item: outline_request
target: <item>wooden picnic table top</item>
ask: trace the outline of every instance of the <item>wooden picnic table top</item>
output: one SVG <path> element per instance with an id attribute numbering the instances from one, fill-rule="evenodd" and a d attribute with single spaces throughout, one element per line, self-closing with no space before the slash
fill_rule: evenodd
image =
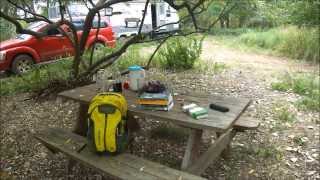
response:
<path id="1" fill-rule="evenodd" d="M 204 129 L 213 130 L 217 132 L 224 132 L 231 128 L 233 124 L 240 116 L 245 110 L 250 103 L 249 99 L 229 97 L 205 95 L 204 96 L 186 95 L 180 95 L 174 96 L 174 107 L 169 111 L 161 111 L 143 110 L 139 108 L 136 102 L 137 98 L 137 94 L 133 91 L 125 90 L 123 93 L 128 103 L 128 113 L 142 117 L 147 117 L 155 119 L 164 120 L 186 127 L 190 128 L 199 129 Z M 84 104 L 89 104 L 92 98 L 98 93 L 97 88 L 95 84 L 84 86 L 69 90 L 59 93 L 59 96 L 64 98 L 71 99 Z M 196 120 L 191 117 L 182 111 L 181 104 L 178 100 L 182 100 L 182 99 L 186 102 L 195 103 L 203 107 L 208 108 L 208 118 Z M 209 104 L 212 103 L 218 104 L 229 108 L 229 112 L 225 113 L 209 109 Z"/>

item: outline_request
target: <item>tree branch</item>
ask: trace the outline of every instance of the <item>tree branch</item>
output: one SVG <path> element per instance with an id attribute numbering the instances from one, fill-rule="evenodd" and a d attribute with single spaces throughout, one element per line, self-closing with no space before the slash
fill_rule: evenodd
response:
<path id="1" fill-rule="evenodd" d="M 169 38 L 170 37 L 167 37 L 165 38 L 159 43 L 157 47 L 154 51 L 152 55 L 151 55 L 145 68 L 146 69 L 148 70 L 150 66 L 151 62 L 153 59 L 155 55 L 161 47 Z"/>
<path id="2" fill-rule="evenodd" d="M 148 5 L 150 0 L 147 0 L 145 4 L 143 15 L 142 20 L 140 24 L 139 30 L 138 31 L 138 35 L 141 34 L 142 29 L 144 22 L 147 11 Z"/>
<path id="3" fill-rule="evenodd" d="M 36 38 L 40 38 L 45 36 L 47 34 L 43 33 L 37 32 L 30 30 L 26 29 L 25 30 L 19 22 L 12 17 L 5 14 L 0 11 L 0 17 L 4 18 L 5 19 L 15 25 L 16 29 L 16 33 L 21 34 L 29 34 L 35 36 Z"/>

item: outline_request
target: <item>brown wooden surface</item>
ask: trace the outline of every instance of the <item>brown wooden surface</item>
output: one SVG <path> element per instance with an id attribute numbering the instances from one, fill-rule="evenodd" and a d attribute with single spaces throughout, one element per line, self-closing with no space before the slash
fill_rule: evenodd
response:
<path id="1" fill-rule="evenodd" d="M 257 120 L 250 117 L 240 117 L 234 124 L 234 129 L 241 131 L 248 130 L 254 130 L 258 128 L 260 124 L 261 123 Z"/>
<path id="2" fill-rule="evenodd" d="M 78 121 L 75 125 L 73 132 L 77 134 L 82 136 L 86 136 L 87 135 L 88 125 L 87 119 L 88 117 L 88 104 L 86 103 L 80 103 L 79 105 L 79 109 L 77 121 Z"/>
<path id="3" fill-rule="evenodd" d="M 197 157 L 199 156 L 199 150 L 201 142 L 202 132 L 203 132 L 202 130 L 192 129 L 191 128 L 191 133 L 189 136 L 188 140 L 187 145 L 184 156 L 181 166 L 181 169 L 184 170 L 193 162 L 195 162 Z"/>
<path id="4" fill-rule="evenodd" d="M 78 152 L 80 146 L 81 148 L 86 141 L 84 137 L 77 135 L 65 130 L 54 128 L 50 128 L 40 132 L 35 135 L 35 137 L 47 146 L 51 148 L 59 151 L 82 163 L 95 169 L 103 173 L 105 173 L 113 177 L 126 180 L 142 180 L 146 179 L 151 180 L 204 180 L 204 178 L 197 176 L 161 165 L 129 154 L 122 154 L 115 156 L 111 156 L 97 155 L 89 150 L 86 146 L 82 151 Z"/>
<path id="5" fill-rule="evenodd" d="M 219 132 L 224 132 L 232 127 L 233 123 L 238 119 L 242 112 L 246 109 L 250 102 L 248 99 L 235 98 L 231 97 L 209 96 L 200 96 L 180 95 L 174 97 L 175 104 L 172 110 L 168 112 L 162 111 L 158 111 L 142 110 L 137 107 L 136 100 L 136 93 L 129 91 L 125 91 L 124 94 L 128 102 L 128 106 L 129 110 L 132 114 L 142 117 L 148 117 L 156 119 L 169 121 L 182 126 L 198 129 L 206 129 L 213 130 Z M 183 99 L 187 103 L 191 103 L 193 102 L 203 107 L 208 108 L 210 103 L 215 103 L 224 106 L 228 107 L 230 111 L 226 113 L 218 112 L 220 111 L 209 110 L 209 116 L 207 119 L 197 120 L 194 119 L 182 112 L 181 108 L 180 103 L 177 99 Z M 95 83 L 91 85 L 85 86 L 74 89 L 60 93 L 59 96 L 77 101 L 81 103 L 88 104 L 93 97 L 97 94 Z"/>
<path id="6" fill-rule="evenodd" d="M 199 175 L 205 171 L 209 165 L 213 163 L 220 155 L 225 148 L 229 145 L 236 132 L 231 129 L 225 133 L 220 136 L 209 148 L 209 149 L 198 158 L 197 161 L 192 164 L 187 168 L 187 172 L 189 172 L 193 174 Z"/>

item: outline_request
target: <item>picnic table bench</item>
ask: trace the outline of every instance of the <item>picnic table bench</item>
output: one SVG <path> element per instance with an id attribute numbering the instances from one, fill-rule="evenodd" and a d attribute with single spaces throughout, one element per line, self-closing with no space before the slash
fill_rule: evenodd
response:
<path id="1" fill-rule="evenodd" d="M 78 144 L 85 144 L 85 137 L 87 130 L 87 114 L 88 106 L 91 100 L 97 93 L 97 86 L 93 84 L 62 92 L 59 95 L 60 97 L 74 100 L 80 103 L 79 116 L 73 133 L 55 129 L 47 129 L 36 135 L 36 138 L 49 148 L 59 151 L 85 164 L 110 175 L 123 179 L 204 179 L 195 175 L 201 175 L 209 165 L 213 163 L 220 155 L 228 152 L 230 147 L 230 143 L 237 132 L 258 128 L 259 124 L 256 120 L 244 118 L 239 118 L 246 109 L 250 103 L 250 100 L 242 98 L 225 97 L 217 96 L 209 96 L 179 95 L 174 97 L 174 108 L 168 112 L 164 111 L 152 111 L 139 109 L 136 103 L 136 93 L 131 91 L 123 91 L 128 103 L 128 117 L 138 116 L 141 118 L 150 118 L 170 122 L 185 128 L 189 128 L 190 132 L 181 166 L 181 171 L 177 170 L 128 154 L 122 154 L 112 157 L 104 158 L 93 153 L 90 154 L 87 147 L 80 146 L 70 150 L 63 142 L 71 139 Z M 220 104 L 229 108 L 229 112 L 224 113 L 219 111 L 209 110 L 207 119 L 195 120 L 182 111 L 179 100 L 186 102 L 192 102 L 204 107 L 209 107 L 210 103 Z M 200 155 L 199 151 L 203 130 L 210 130 L 216 132 L 218 137 L 214 143 L 202 154 Z M 134 121 L 134 118 L 130 118 L 127 122 Z M 122 168 L 128 170 L 123 172 Z M 81 152 L 77 153 L 80 147 Z M 109 166 L 106 164 L 113 164 Z"/>

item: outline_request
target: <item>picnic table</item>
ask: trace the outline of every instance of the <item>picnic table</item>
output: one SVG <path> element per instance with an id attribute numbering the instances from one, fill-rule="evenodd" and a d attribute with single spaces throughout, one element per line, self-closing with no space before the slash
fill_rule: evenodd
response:
<path id="1" fill-rule="evenodd" d="M 169 111 L 159 111 L 143 110 L 139 108 L 136 102 L 137 98 L 137 94 L 133 91 L 125 90 L 123 93 L 126 98 L 128 105 L 128 124 L 135 119 L 131 117 L 149 118 L 156 119 L 160 121 L 166 121 L 182 127 L 190 129 L 187 145 L 185 149 L 183 160 L 181 164 L 181 172 L 185 178 L 194 175 L 199 175 L 205 171 L 207 167 L 215 161 L 221 154 L 226 153 L 229 149 L 230 143 L 237 132 L 249 129 L 253 129 L 257 128 L 259 124 L 253 120 L 239 118 L 246 109 L 250 103 L 250 99 L 229 97 L 203 95 L 181 94 L 174 97 L 174 107 Z M 59 93 L 59 97 L 66 99 L 71 99 L 80 103 L 79 116 L 74 131 L 79 136 L 85 136 L 87 131 L 87 112 L 90 101 L 97 93 L 97 86 L 94 84 L 85 86 Z M 195 103 L 203 107 L 209 107 L 209 104 L 214 103 L 230 108 L 228 112 L 221 112 L 213 110 L 208 110 L 208 118 L 196 120 L 183 112 L 180 104 L 182 100 L 185 102 Z M 203 130 L 215 131 L 218 137 L 214 143 L 204 152 L 200 155 L 199 151 Z M 48 143 L 50 137 L 47 138 L 41 137 L 39 139 L 53 149 L 54 143 Z M 157 164 L 156 172 L 165 167 L 159 168 Z M 169 171 L 174 174 L 178 173 L 174 170 Z M 196 179 L 195 176 L 189 179 Z M 166 173 L 169 172 L 167 167 Z M 141 160 L 141 162 L 145 162 L 145 160 Z M 104 170 L 108 173 L 109 170 Z"/>

